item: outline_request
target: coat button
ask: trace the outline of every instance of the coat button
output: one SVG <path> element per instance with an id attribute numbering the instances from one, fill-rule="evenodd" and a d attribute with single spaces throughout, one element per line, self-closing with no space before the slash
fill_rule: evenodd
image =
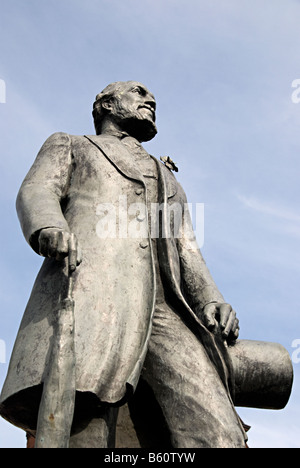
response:
<path id="1" fill-rule="evenodd" d="M 142 213 L 138 214 L 136 217 L 137 221 L 141 222 L 145 221 L 146 217 L 146 215 Z"/>
<path id="2" fill-rule="evenodd" d="M 143 242 L 139 242 L 141 243 L 139 244 L 142 249 L 146 249 L 149 245 L 148 241 L 141 241 Z"/>
<path id="3" fill-rule="evenodd" d="M 141 188 L 137 188 L 135 191 L 136 195 L 140 195 L 145 191 Z"/>

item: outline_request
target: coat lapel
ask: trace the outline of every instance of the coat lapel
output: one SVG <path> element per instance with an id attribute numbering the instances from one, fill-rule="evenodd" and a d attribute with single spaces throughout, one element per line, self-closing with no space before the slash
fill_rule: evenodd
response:
<path id="1" fill-rule="evenodd" d="M 176 195 L 177 191 L 177 182 L 175 178 L 169 169 L 163 164 L 160 161 L 156 160 L 159 177 L 161 181 L 161 189 L 163 189 L 167 198 L 171 198 Z M 161 195 L 161 203 L 162 201 L 163 195 Z"/>
<path id="2" fill-rule="evenodd" d="M 96 136 L 95 135 L 89 136 L 85 135 L 85 137 L 100 150 L 105 157 L 110 160 L 115 167 L 124 175 L 129 178 L 145 183 L 143 176 L 134 163 L 129 150 L 115 137 L 102 135 Z M 159 187 L 166 193 L 168 198 L 173 197 L 177 192 L 176 180 L 167 168 L 154 157 L 152 156 L 157 165 L 159 173 L 164 180 L 164 187 Z"/>
<path id="3" fill-rule="evenodd" d="M 86 138 L 99 149 L 102 153 L 118 170 L 120 172 L 128 178 L 136 180 L 145 184 L 143 176 L 134 163 L 133 159 L 130 153 L 126 147 L 116 138 L 111 136 L 85 136 Z"/>

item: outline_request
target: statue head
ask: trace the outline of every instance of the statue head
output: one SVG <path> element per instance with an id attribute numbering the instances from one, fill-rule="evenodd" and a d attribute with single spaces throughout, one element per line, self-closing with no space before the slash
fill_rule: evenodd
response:
<path id="1" fill-rule="evenodd" d="M 156 118 L 155 112 L 156 108 L 156 103 L 154 97 L 143 84 L 133 81 L 116 82 L 109 85 L 100 93 L 96 97 L 93 108 L 93 115 L 96 134 L 101 134 L 105 123 L 109 121 L 141 142 L 150 140 L 157 134 L 157 129 L 155 124 Z"/>

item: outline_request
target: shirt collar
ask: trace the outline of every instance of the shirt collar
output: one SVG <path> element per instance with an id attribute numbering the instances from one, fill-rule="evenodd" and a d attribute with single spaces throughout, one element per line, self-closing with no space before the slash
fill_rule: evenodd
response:
<path id="1" fill-rule="evenodd" d="M 105 135 L 113 136 L 121 140 L 122 139 L 126 137 L 130 137 L 130 136 L 127 132 L 115 129 L 107 129 L 105 133 Z"/>

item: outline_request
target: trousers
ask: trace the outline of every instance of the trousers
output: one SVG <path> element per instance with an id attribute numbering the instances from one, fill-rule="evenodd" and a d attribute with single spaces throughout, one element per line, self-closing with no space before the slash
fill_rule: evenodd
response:
<path id="1" fill-rule="evenodd" d="M 153 321 L 153 326 L 149 347 L 141 377 L 141 384 L 137 391 L 137 398 L 133 397 L 129 402 L 130 411 L 142 446 L 147 447 L 161 446 L 179 448 L 244 448 L 247 438 L 235 409 L 217 372 L 206 353 L 205 349 L 194 334 L 186 325 L 172 307 L 165 302 L 157 303 Z M 74 426 L 70 441 L 70 448 L 113 448 L 118 409 L 108 406 L 102 408 L 99 414 L 90 414 L 86 419 L 82 418 Z M 151 427 L 152 437 L 147 436 Z M 151 422 L 147 421 L 147 415 L 152 418 Z M 158 420 L 152 420 L 155 413 Z M 156 436 L 161 433 L 159 441 Z"/>

